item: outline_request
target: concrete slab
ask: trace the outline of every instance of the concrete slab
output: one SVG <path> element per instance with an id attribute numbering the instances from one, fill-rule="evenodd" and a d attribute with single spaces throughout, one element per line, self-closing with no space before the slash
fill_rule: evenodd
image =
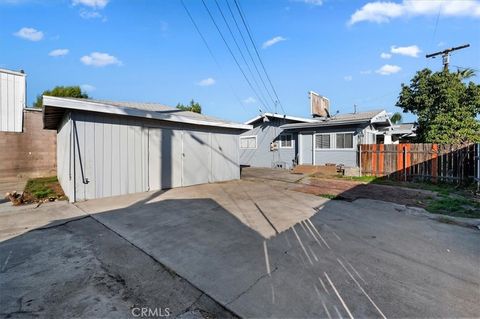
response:
<path id="1" fill-rule="evenodd" d="M 135 247 L 91 218 L 86 218 L 52 226 L 46 229 L 31 231 L 0 242 L 0 285 L 1 289 L 0 318 L 124 318 L 147 317 L 166 317 L 166 313 L 172 317 L 181 316 L 185 318 L 232 318 L 231 314 L 206 295 Z"/>
<path id="2" fill-rule="evenodd" d="M 121 198 L 90 201 L 76 204 L 82 209 L 95 214 L 95 218 L 173 270 L 219 302 L 243 317 L 473 317 L 480 313 L 480 280 L 478 274 L 480 239 L 476 230 L 438 223 L 418 216 L 398 212 L 392 204 L 374 200 L 332 201 L 312 195 L 291 191 L 284 182 L 254 179 L 168 190 L 159 194 L 146 194 L 140 198 Z"/>
<path id="3" fill-rule="evenodd" d="M 37 204 L 24 205 L 20 206 L 13 206 L 9 203 L 0 204 L 0 241 L 15 237 L 25 233 L 33 229 L 44 227 L 52 227 L 59 223 L 63 223 L 69 220 L 80 218 L 87 215 L 86 213 L 66 201 L 58 201 L 45 203 L 37 207 Z"/>

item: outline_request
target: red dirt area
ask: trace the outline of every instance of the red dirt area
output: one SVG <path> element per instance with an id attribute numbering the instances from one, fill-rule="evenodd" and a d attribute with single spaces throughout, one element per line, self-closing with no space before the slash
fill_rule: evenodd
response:
<path id="1" fill-rule="evenodd" d="M 369 184 L 353 181 L 346 181 L 333 179 L 317 178 L 310 177 L 303 180 L 298 184 L 290 189 L 292 190 L 326 197 L 329 195 L 336 195 L 336 199 L 352 201 L 356 199 L 363 198 L 386 201 L 409 206 L 426 207 L 428 200 L 436 197 L 435 193 L 430 191 L 383 185 L 373 184 Z"/>

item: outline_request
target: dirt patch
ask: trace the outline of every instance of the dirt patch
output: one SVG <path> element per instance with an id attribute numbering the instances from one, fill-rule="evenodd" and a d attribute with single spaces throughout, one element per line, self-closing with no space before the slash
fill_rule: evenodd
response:
<path id="1" fill-rule="evenodd" d="M 66 200 L 68 199 L 65 195 L 61 186 L 60 185 L 56 176 L 48 177 L 29 179 L 25 187 L 23 195 L 23 203 L 31 203 L 47 201 L 62 200 Z"/>
<path id="2" fill-rule="evenodd" d="M 360 182 L 331 179 L 326 179 L 311 177 L 304 179 L 298 184 L 290 188 L 293 190 L 316 195 L 326 197 L 326 194 L 339 198 L 351 201 L 362 198 L 387 201 L 404 205 L 426 208 L 431 200 L 437 196 L 436 193 L 430 191 L 389 186 L 373 184 L 365 184 Z"/>

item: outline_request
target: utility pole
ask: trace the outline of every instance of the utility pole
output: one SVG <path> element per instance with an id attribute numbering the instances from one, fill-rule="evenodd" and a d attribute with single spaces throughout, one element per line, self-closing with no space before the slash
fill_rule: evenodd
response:
<path id="1" fill-rule="evenodd" d="M 434 58 L 439 55 L 442 55 L 444 70 L 444 71 L 448 71 L 450 57 L 450 53 L 454 51 L 462 49 L 467 48 L 471 45 L 469 44 L 465 44 L 465 45 L 454 47 L 437 52 L 429 54 L 426 55 L 426 58 Z"/>

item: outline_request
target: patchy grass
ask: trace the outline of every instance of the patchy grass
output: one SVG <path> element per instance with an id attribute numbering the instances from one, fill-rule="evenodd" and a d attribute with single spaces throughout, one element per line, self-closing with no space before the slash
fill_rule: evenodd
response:
<path id="1" fill-rule="evenodd" d="M 431 213 L 447 215 L 460 217 L 473 218 L 480 218 L 480 204 L 471 198 L 462 197 L 457 195 L 440 195 L 439 198 L 431 200 L 426 209 Z"/>
<path id="2" fill-rule="evenodd" d="M 36 202 L 41 201 L 47 199 L 53 199 L 64 200 L 68 199 L 65 195 L 60 185 L 59 185 L 57 177 L 53 176 L 54 177 L 49 177 L 29 179 L 26 185 L 24 192 L 24 202 Z"/>
<path id="3" fill-rule="evenodd" d="M 374 176 L 367 176 L 369 175 L 361 176 L 348 176 L 338 175 L 340 178 L 348 180 L 363 182 L 368 183 L 372 183 L 377 182 L 375 181 L 379 179 L 378 178 Z"/>
<path id="4" fill-rule="evenodd" d="M 328 194 L 320 194 L 317 196 L 325 198 L 332 200 L 345 200 L 345 198 L 344 197 L 340 195 Z"/>
<path id="5" fill-rule="evenodd" d="M 418 181 L 414 182 L 406 182 L 370 176 L 353 177 L 337 175 L 330 178 L 362 182 L 368 184 L 386 185 L 396 187 L 401 187 L 420 190 L 426 190 L 432 192 L 432 196 L 428 196 L 420 200 L 416 201 L 416 205 L 423 208 L 432 213 L 459 217 L 474 218 L 480 218 L 480 198 L 475 193 L 475 187 L 471 185 L 463 186 L 447 183 L 440 182 L 436 183 Z M 330 199 L 337 199 L 338 195 L 324 194 L 318 195 Z"/>

